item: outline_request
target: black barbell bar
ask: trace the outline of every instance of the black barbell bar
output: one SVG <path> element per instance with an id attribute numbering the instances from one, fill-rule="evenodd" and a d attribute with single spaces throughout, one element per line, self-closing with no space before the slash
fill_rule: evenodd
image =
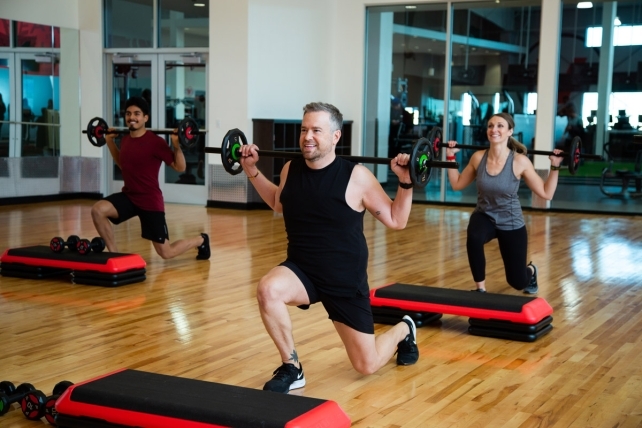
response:
<path id="1" fill-rule="evenodd" d="M 599 155 L 587 154 L 581 153 L 581 147 L 582 143 L 580 137 L 577 136 L 572 139 L 570 147 L 570 152 L 566 152 L 556 153 L 552 151 L 532 150 L 527 150 L 526 155 L 540 155 L 564 157 L 569 159 L 569 172 L 574 175 L 579 167 L 580 159 L 603 160 L 603 157 Z M 431 143 L 433 150 L 433 156 L 438 159 L 441 155 L 440 149 L 451 147 L 446 143 L 442 142 L 442 130 L 438 127 L 434 127 L 429 134 L 428 139 Z M 490 146 L 468 145 L 456 144 L 453 148 L 464 149 L 481 150 L 488 149 Z"/>
<path id="2" fill-rule="evenodd" d="M 416 141 L 410 154 L 411 160 L 409 164 L 411 180 L 414 186 L 425 187 L 430 179 L 431 168 L 458 168 L 460 164 L 453 162 L 433 161 L 432 148 L 426 138 L 421 138 Z M 205 147 L 205 153 L 221 154 L 223 165 L 227 172 L 233 175 L 239 174 L 242 170 L 240 163 L 240 149 L 242 145 L 248 145 L 247 140 L 243 132 L 238 129 L 232 129 L 225 135 L 221 148 Z M 351 162 L 389 165 L 393 158 L 387 158 L 343 155 L 337 155 Z M 259 149 L 259 156 L 294 159 L 302 157 L 302 153 Z"/>
<path id="3" fill-rule="evenodd" d="M 172 129 L 148 129 L 146 130 L 159 135 L 178 135 L 181 145 L 188 149 L 194 147 L 198 143 L 200 135 L 204 135 L 207 131 L 200 131 L 196 122 L 192 117 L 185 117 L 179 124 L 177 132 Z M 125 135 L 131 132 L 127 129 L 116 129 L 109 131 L 109 127 L 106 121 L 99 117 L 95 117 L 88 122 L 87 129 L 82 131 L 83 134 L 86 134 L 91 144 L 97 147 L 101 147 L 106 144 L 105 135 L 109 134 L 116 135 Z"/>

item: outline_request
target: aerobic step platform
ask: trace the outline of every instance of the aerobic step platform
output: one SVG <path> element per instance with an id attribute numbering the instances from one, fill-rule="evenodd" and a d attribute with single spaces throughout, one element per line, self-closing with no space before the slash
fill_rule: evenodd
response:
<path id="1" fill-rule="evenodd" d="M 99 253 L 92 252 L 82 255 L 69 249 L 59 253 L 54 252 L 47 246 L 32 246 L 6 250 L 0 258 L 0 274 L 4 276 L 11 276 L 38 279 L 63 274 L 72 274 L 73 283 L 109 286 L 115 286 L 144 281 L 146 262 L 139 255 L 133 254 L 103 252 Z"/>
<path id="2" fill-rule="evenodd" d="M 396 283 L 369 291 L 374 319 L 384 314 L 395 323 L 399 321 L 403 315 L 422 314 L 425 320 L 436 314 L 449 314 L 469 317 L 469 333 L 475 335 L 531 342 L 546 334 L 552 330 L 552 307 L 543 298 L 478 292 Z"/>
<path id="3" fill-rule="evenodd" d="M 56 423 L 59 427 L 74 428 L 130 427 L 153 428 L 177 427 L 186 428 L 224 427 L 247 428 L 254 427 L 277 428 L 332 427 L 337 428 L 350 427 L 351 420 L 335 402 L 312 398 L 253 389 L 126 369 L 71 386 L 56 402 Z"/>

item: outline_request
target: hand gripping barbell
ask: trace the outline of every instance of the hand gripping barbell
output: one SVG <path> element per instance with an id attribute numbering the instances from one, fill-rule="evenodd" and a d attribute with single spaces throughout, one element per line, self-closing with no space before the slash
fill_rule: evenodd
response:
<path id="1" fill-rule="evenodd" d="M 409 164 L 411 182 L 418 187 L 425 187 L 430 179 L 431 168 L 459 168 L 458 163 L 448 162 L 434 161 L 431 146 L 426 138 L 421 138 L 414 143 L 410 156 L 411 160 Z M 227 172 L 233 175 L 239 174 L 243 170 L 240 161 L 240 149 L 242 145 L 248 145 L 247 140 L 243 132 L 238 129 L 233 129 L 228 131 L 223 140 L 221 148 L 205 147 L 205 153 L 220 153 L 223 165 Z M 359 163 L 365 163 L 389 165 L 393 158 L 386 158 L 340 155 L 338 156 L 347 160 Z M 278 158 L 298 158 L 302 157 L 302 153 L 298 152 L 285 152 L 279 151 L 259 150 L 259 156 L 273 157 Z"/>
<path id="2" fill-rule="evenodd" d="M 581 147 L 582 143 L 580 138 L 576 136 L 572 139 L 569 153 L 563 152 L 557 154 L 552 151 L 528 150 L 527 154 L 552 156 L 551 155 L 568 158 L 568 168 L 571 175 L 575 175 L 580 165 L 580 159 L 603 160 L 602 156 L 581 153 Z M 442 129 L 434 126 L 429 134 L 428 138 L 433 149 L 433 156 L 438 160 L 441 155 L 441 148 L 449 148 L 447 143 L 442 142 Z M 479 150 L 488 149 L 488 146 L 464 145 L 457 144 L 453 148 Z"/>
<path id="3" fill-rule="evenodd" d="M 200 131 L 197 123 L 192 117 L 185 117 L 179 124 L 177 132 L 169 129 L 148 129 L 148 131 L 158 134 L 165 135 L 178 135 L 181 145 L 186 148 L 192 148 L 198 143 L 200 135 L 205 134 L 207 131 Z M 95 117 L 87 124 L 87 129 L 82 131 L 83 134 L 86 134 L 91 144 L 97 147 L 101 147 L 106 144 L 105 135 L 107 134 L 124 135 L 129 133 L 129 129 L 119 129 L 109 132 L 109 127 L 106 121 L 99 117 Z"/>

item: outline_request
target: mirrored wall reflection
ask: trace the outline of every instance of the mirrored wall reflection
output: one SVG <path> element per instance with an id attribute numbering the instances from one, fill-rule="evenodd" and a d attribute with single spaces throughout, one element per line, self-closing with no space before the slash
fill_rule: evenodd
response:
<path id="1" fill-rule="evenodd" d="M 384 129 L 389 130 L 388 139 L 378 138 L 378 145 L 386 144 L 388 157 L 400 152 L 409 152 L 416 138 L 428 136 L 433 127 L 442 127 L 446 115 L 448 127 L 448 137 L 462 144 L 487 145 L 486 122 L 494 112 L 505 111 L 515 116 L 518 138 L 531 148 L 534 139 L 537 81 L 536 77 L 537 49 L 533 49 L 539 40 L 540 8 L 512 1 L 509 7 L 493 2 L 454 4 L 452 16 L 452 30 L 448 35 L 447 4 L 368 8 L 368 43 L 379 48 L 381 55 L 389 54 L 392 58 L 392 68 L 388 70 L 376 70 L 369 60 L 367 71 L 367 81 L 378 75 L 379 88 L 370 89 L 380 91 L 380 100 L 390 98 L 390 118 L 383 117 L 381 107 L 376 114 L 380 138 Z M 427 187 L 414 193 L 415 200 L 442 201 L 441 171 L 435 170 Z M 476 203 L 475 185 L 455 193 L 446 182 L 444 200 L 448 202 Z M 457 159 L 462 168 L 467 164 L 471 153 L 463 151 Z M 450 97 L 446 112 L 444 99 L 445 85 L 450 85 Z M 381 22 L 381 31 L 370 31 L 371 23 Z M 451 58 L 446 58 L 448 37 L 452 43 Z M 396 183 L 393 175 L 387 187 L 394 193 Z M 524 205 L 529 203 L 530 192 L 524 191 L 522 196 Z M 386 31 L 392 32 L 390 48 L 386 50 L 389 37 Z M 385 19 L 392 19 L 389 31 Z M 367 106 L 373 96 L 368 92 Z M 449 72 L 451 81 L 444 80 Z"/>
<path id="2" fill-rule="evenodd" d="M 540 38 L 548 23 L 542 18 L 540 3 L 529 1 L 452 3 L 452 24 L 447 23 L 446 4 L 367 8 L 367 34 L 364 154 L 383 156 L 409 150 L 413 141 L 446 122 L 448 137 L 462 144 L 487 145 L 486 122 L 494 112 L 509 112 L 515 120 L 515 136 L 531 150 L 534 146 L 538 99 L 538 63 L 553 51 L 540 48 Z M 642 136 L 642 48 L 642 5 L 639 1 L 605 2 L 597 0 L 582 10 L 577 2 L 562 5 L 559 58 L 546 58 L 551 62 L 559 60 L 558 105 L 554 113 L 549 106 L 544 114 L 557 114 L 551 132 L 555 136 L 550 146 L 569 150 L 568 143 L 576 134 L 583 140 L 581 152 L 604 155 L 604 161 L 582 159 L 575 176 L 566 167 L 562 171 L 551 209 L 642 214 L 642 145 L 634 143 L 634 136 Z M 454 193 L 448 183 L 440 183 L 440 170 L 435 170 L 427 188 L 414 191 L 414 200 L 475 205 L 477 188 L 473 185 Z M 388 173 L 383 175 L 377 168 L 377 177 L 392 197 L 396 191 L 396 178 Z M 522 181 L 519 194 L 522 207 L 531 207 L 532 194 Z M 467 165 L 473 151 L 465 150 L 456 155 L 461 169 Z M 453 57 L 446 58 L 448 40 Z M 450 72 L 450 79 L 445 81 L 446 71 Z M 444 102 L 446 92 L 450 98 Z"/>
<path id="3" fill-rule="evenodd" d="M 0 19 L 0 47 L 9 47 L 11 40 L 10 35 L 11 31 L 10 29 L 11 21 L 6 19 Z"/>
<path id="4" fill-rule="evenodd" d="M 60 28 L 32 23 L 0 19 L 0 46 L 9 47 L 0 53 L 0 157 L 51 157 L 60 155 L 60 129 L 59 110 L 60 106 L 59 85 L 60 45 Z M 30 171 L 23 171 L 23 176 L 33 176 Z"/>
<path id="5" fill-rule="evenodd" d="M 59 65 L 57 56 L 38 56 L 34 59 L 21 59 L 22 97 L 20 115 L 21 129 L 21 157 L 38 156 L 59 156 L 60 150 L 59 126 L 60 122 L 59 115 Z"/>
<path id="6" fill-rule="evenodd" d="M 576 175 L 572 176 L 564 170 L 560 175 L 561 191 L 551 204 L 555 208 L 572 208 L 579 203 L 592 204 L 600 210 L 642 213 L 642 144 L 635 144 L 635 135 L 642 135 L 642 2 L 634 1 L 596 2 L 565 6 L 563 11 L 558 93 L 558 107 L 555 131 L 555 143 L 557 147 L 568 148 L 572 137 L 581 137 L 584 153 L 603 155 L 603 161 L 583 161 Z"/>
<path id="7" fill-rule="evenodd" d="M 20 48 L 60 48 L 60 28 L 26 22 L 16 22 L 15 25 L 15 47 Z"/>
<path id="8" fill-rule="evenodd" d="M 514 136 L 528 148 L 533 148 L 535 133 L 535 120 L 537 93 L 537 64 L 539 59 L 540 17 L 541 7 L 515 3 L 506 6 L 493 2 L 482 3 L 454 5 L 453 22 L 450 113 L 449 118 L 449 138 L 465 145 L 488 146 L 487 123 L 493 114 L 501 112 L 510 113 L 515 121 Z M 452 191 L 448 185 L 445 201 L 476 203 L 478 190 L 474 184 L 458 192 Z M 531 192 L 522 181 L 519 195 L 522 206 L 530 206 Z M 462 168 L 467 165 L 474 150 L 461 150 L 456 157 Z"/>
<path id="9" fill-rule="evenodd" d="M 426 137 L 435 126 L 441 126 L 444 115 L 444 99 L 446 52 L 446 3 L 428 5 L 373 7 L 367 8 L 366 98 L 364 102 L 366 116 L 364 154 L 382 157 L 392 157 L 401 152 L 409 153 L 415 140 L 421 137 Z M 398 180 L 386 165 L 373 167 L 376 176 L 393 195 L 396 191 Z M 438 170 L 434 170 L 427 187 L 420 192 L 415 190 L 415 198 L 439 197 L 440 179 Z"/>

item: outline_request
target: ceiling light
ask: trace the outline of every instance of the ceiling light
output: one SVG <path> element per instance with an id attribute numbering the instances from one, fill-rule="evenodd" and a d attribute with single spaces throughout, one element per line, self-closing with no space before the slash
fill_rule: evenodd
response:
<path id="1" fill-rule="evenodd" d="M 407 9 L 416 9 L 416 6 L 412 5 L 408 5 L 404 7 Z"/>
<path id="2" fill-rule="evenodd" d="M 614 21 L 614 25 L 617 26 L 622 25 L 622 24 L 619 18 L 617 16 Z"/>
<path id="3" fill-rule="evenodd" d="M 198 1 L 198 0 L 194 2 L 194 6 L 199 7 L 204 7 L 205 5 L 206 4 L 202 1 Z"/>
<path id="4" fill-rule="evenodd" d="M 580 9 L 589 9 L 593 7 L 593 6 L 592 2 L 588 1 L 582 1 L 577 4 L 577 8 Z"/>

